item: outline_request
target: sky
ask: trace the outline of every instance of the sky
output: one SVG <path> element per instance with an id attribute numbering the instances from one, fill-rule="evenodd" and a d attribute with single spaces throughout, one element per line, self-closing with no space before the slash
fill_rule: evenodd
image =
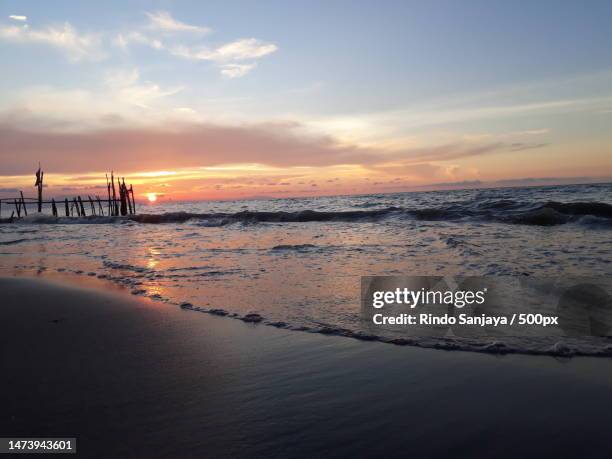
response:
<path id="1" fill-rule="evenodd" d="M 45 172 L 47 193 L 58 197 L 105 193 L 104 173 L 112 169 L 134 185 L 141 199 L 153 193 L 161 199 L 224 199 L 373 193 L 480 186 L 503 186 L 608 181 L 612 179 L 612 2 L 607 0 L 518 2 L 462 0 L 402 1 L 114 1 L 97 2 L 0 0 L 0 57 L 3 63 L 0 81 L 0 197 L 14 196 L 18 189 L 33 195 L 33 175 L 40 162 Z"/>

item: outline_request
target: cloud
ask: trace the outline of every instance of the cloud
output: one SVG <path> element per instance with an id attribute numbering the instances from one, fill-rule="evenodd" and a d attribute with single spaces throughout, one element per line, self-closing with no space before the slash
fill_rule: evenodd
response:
<path id="1" fill-rule="evenodd" d="M 442 161 L 446 159 L 488 154 L 508 147 L 504 144 L 491 144 L 479 146 L 448 145 L 425 149 L 408 149 L 397 151 L 341 143 L 332 137 L 309 134 L 294 123 L 242 125 L 234 126 L 207 123 L 187 124 L 168 123 L 163 127 L 145 127 L 92 129 L 80 132 L 27 127 L 25 122 L 11 123 L 6 116 L 0 124 L 0 169 L 6 174 L 17 174 L 29 171 L 39 160 L 45 163 L 50 171 L 74 173 L 108 169 L 109 165 L 126 171 L 147 170 L 163 170 L 193 167 L 206 167 L 237 164 L 257 164 L 276 168 L 297 167 L 318 167 L 348 165 L 365 167 L 384 173 L 415 172 L 416 163 Z"/>
<path id="2" fill-rule="evenodd" d="M 220 62 L 238 61 L 252 59 L 257 59 L 276 52 L 278 49 L 277 45 L 259 40 L 254 38 L 242 39 L 222 45 L 216 48 L 212 49 L 205 47 L 195 47 L 177 46 L 169 50 L 171 54 L 182 58 L 194 60 L 206 60 Z"/>
<path id="3" fill-rule="evenodd" d="M 530 135 L 528 136 L 534 136 L 542 135 L 550 133 L 550 129 L 546 128 L 541 128 L 543 129 L 533 129 L 521 131 L 513 132 L 509 134 L 511 135 L 524 136 Z"/>
<path id="4" fill-rule="evenodd" d="M 549 145 L 548 143 L 533 143 L 515 142 L 509 145 L 509 149 L 512 151 L 519 151 L 543 148 Z"/>
<path id="5" fill-rule="evenodd" d="M 128 33 L 119 33 L 112 42 L 114 44 L 119 47 L 126 52 L 130 44 L 134 43 L 148 46 L 154 49 L 163 50 L 165 47 L 162 41 L 156 38 L 154 38 L 137 31 L 133 31 Z"/>
<path id="6" fill-rule="evenodd" d="M 424 188 L 434 187 L 439 188 L 449 187 L 453 188 L 460 187 L 464 188 L 477 187 L 481 186 L 485 183 L 480 180 L 461 180 L 463 181 L 446 182 L 434 183 L 418 186 Z"/>
<path id="7" fill-rule="evenodd" d="M 583 183 L 600 182 L 607 177 L 605 177 L 573 176 L 575 177 L 532 177 L 498 180 L 488 183 L 500 186 L 528 186 L 558 184 L 568 184 Z"/>
<path id="8" fill-rule="evenodd" d="M 126 52 L 131 44 L 137 44 L 150 47 L 159 51 L 164 51 L 175 57 L 195 61 L 208 61 L 216 63 L 222 75 L 231 78 L 238 78 L 244 76 L 256 67 L 256 62 L 243 62 L 247 60 L 253 61 L 264 57 L 277 51 L 279 47 L 272 43 L 266 42 L 253 38 L 241 39 L 214 47 L 202 45 L 190 46 L 179 43 L 166 42 L 140 31 L 134 31 L 127 33 L 119 33 L 112 42 Z"/>
<path id="9" fill-rule="evenodd" d="M 278 45 L 253 38 L 244 38 L 216 46 L 196 45 L 185 45 L 172 36 L 182 32 L 200 35 L 212 32 L 209 28 L 187 24 L 172 17 L 169 12 L 160 11 L 152 13 L 148 12 L 149 23 L 134 30 L 118 33 L 112 40 L 108 34 L 94 33 L 81 33 L 67 21 L 62 25 L 51 25 L 40 29 L 31 28 L 28 24 L 18 25 L 0 24 L 0 40 L 16 43 L 31 43 L 42 44 L 53 47 L 61 51 L 72 61 L 90 60 L 95 61 L 108 57 L 103 45 L 111 43 L 126 52 L 132 44 L 147 46 L 159 51 L 164 51 L 172 56 L 190 60 L 214 62 L 219 68 L 222 75 L 232 79 L 244 76 L 257 66 L 254 61 L 277 51 Z M 10 19 L 22 22 L 27 20 L 27 16 L 11 15 Z M 160 33 L 166 35 L 160 38 Z"/>
<path id="10" fill-rule="evenodd" d="M 204 58 L 215 61 L 224 62 L 232 60 L 236 60 L 255 59 L 260 58 L 277 51 L 278 47 L 274 44 L 261 41 L 254 38 L 242 39 L 221 46 L 209 53 L 205 52 L 199 54 Z"/>
<path id="11" fill-rule="evenodd" d="M 206 34 L 211 32 L 210 28 L 186 24 L 172 17 L 169 12 L 163 11 L 149 13 L 151 12 L 144 13 L 149 17 L 149 22 L 148 29 L 159 30 L 166 32 L 185 32 L 199 34 Z"/>
<path id="12" fill-rule="evenodd" d="M 280 167 L 325 165 L 371 161 L 372 152 L 363 151 L 358 147 L 340 147 L 329 138 L 303 137 L 283 126 L 277 129 L 269 125 L 243 126 L 222 126 L 207 124 L 178 127 L 169 127 L 165 130 L 144 128 L 91 130 L 86 132 L 56 132 L 23 129 L 0 124 L 0 169 L 5 173 L 25 173 L 39 160 L 45 163 L 50 171 L 77 172 L 108 169 L 110 163 L 123 170 L 163 170 L 168 168 L 213 166 L 225 164 L 254 163 Z"/>
<path id="13" fill-rule="evenodd" d="M 236 78 L 241 77 L 245 75 L 250 71 L 256 67 L 256 62 L 251 64 L 225 64 L 221 66 L 221 74 L 230 78 Z"/>
<path id="14" fill-rule="evenodd" d="M 49 26 L 43 29 L 34 29 L 27 25 L 20 26 L 8 25 L 0 25 L 0 40 L 18 43 L 31 43 L 47 45 L 57 49 L 64 53 L 70 61 L 91 60 L 99 60 L 104 58 L 106 54 L 102 51 L 101 44 L 101 39 L 100 35 L 94 34 L 81 34 L 70 24 L 67 22 L 60 26 Z"/>
<path id="15" fill-rule="evenodd" d="M 546 115 L 574 114 L 599 110 L 609 108 L 612 101 L 612 95 L 608 92 L 595 97 L 562 97 L 542 100 L 542 94 L 532 94 L 532 101 L 526 102 L 522 100 L 518 102 L 508 99 L 497 101 L 490 101 L 485 105 L 479 105 L 469 101 L 461 103 L 455 102 L 451 99 L 411 104 L 410 108 L 404 108 L 375 112 L 353 113 L 319 117 L 314 117 L 307 121 L 312 127 L 324 131 L 331 131 L 349 141 L 372 142 L 388 141 L 398 136 L 404 136 L 412 132 L 450 127 L 478 121 L 525 119 L 537 116 L 541 119 Z M 485 137 L 504 139 L 511 136 L 536 136 L 550 133 L 549 129 L 543 128 L 512 132 L 501 135 L 494 135 L 490 133 L 463 136 L 482 141 Z"/>
<path id="16" fill-rule="evenodd" d="M 239 40 L 222 45 L 216 48 L 211 49 L 207 47 L 189 47 L 181 45 L 169 48 L 169 52 L 174 56 L 186 59 L 193 60 L 211 61 L 217 63 L 221 70 L 221 74 L 230 78 L 237 78 L 243 76 L 256 67 L 255 62 L 247 63 L 238 63 L 247 60 L 252 60 L 259 59 L 275 52 L 278 50 L 278 46 L 272 43 L 266 42 L 253 38 Z"/>
<path id="17" fill-rule="evenodd" d="M 5 111 L 0 111 L 0 123 L 4 120 L 16 126 L 26 126 L 31 129 L 42 130 L 89 130 L 128 124 L 134 126 L 149 124 L 160 124 L 165 121 L 190 120 L 197 118 L 197 114 L 184 108 L 174 108 L 170 101 L 172 96 L 182 91 L 183 87 L 164 87 L 154 82 L 141 79 L 138 68 L 114 69 L 101 75 L 102 81 L 93 88 L 74 88 L 68 89 L 46 86 L 30 87 L 6 97 Z"/>

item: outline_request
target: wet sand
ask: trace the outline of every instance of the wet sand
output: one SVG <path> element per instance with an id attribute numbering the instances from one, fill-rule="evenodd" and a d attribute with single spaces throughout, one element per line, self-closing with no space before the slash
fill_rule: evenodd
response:
<path id="1" fill-rule="evenodd" d="M 145 457 L 149 458 L 228 457 L 328 457 L 402 455 L 420 457 L 603 457 L 612 449 L 612 359 L 579 358 L 560 360 L 549 357 L 499 356 L 410 348 L 276 329 L 213 316 L 119 293 L 74 287 L 37 279 L 0 278 L 0 360 L 2 364 L 0 436 L 53 436 L 78 437 L 78 457 Z"/>

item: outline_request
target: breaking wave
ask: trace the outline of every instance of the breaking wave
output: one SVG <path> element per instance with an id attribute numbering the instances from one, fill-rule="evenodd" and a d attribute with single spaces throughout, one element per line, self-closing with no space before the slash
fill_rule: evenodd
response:
<path id="1" fill-rule="evenodd" d="M 553 226 L 574 223 L 589 227 L 606 228 L 612 227 L 612 204 L 594 201 L 589 202 L 525 201 L 497 198 L 493 199 L 484 199 L 480 198 L 462 201 L 450 201 L 433 207 L 431 201 L 426 204 L 415 201 L 414 206 L 393 206 L 374 208 L 383 203 L 376 202 L 356 203 L 351 207 L 356 207 L 360 210 L 349 209 L 333 210 L 286 210 L 264 211 L 245 210 L 238 212 L 210 212 L 206 213 L 183 211 L 159 213 L 146 213 L 122 217 L 91 216 L 85 217 L 54 217 L 42 214 L 35 214 L 12 221 L 27 224 L 107 224 L 111 223 L 162 224 L 191 222 L 198 226 L 218 227 L 234 224 L 250 224 L 269 223 L 274 224 L 324 222 L 377 222 L 392 219 L 399 220 L 403 219 L 429 221 L 460 221 L 491 222 L 520 225 Z M 10 219 L 0 219 L 1 223 L 8 223 Z M 405 205 L 408 200 L 403 200 L 400 204 Z"/>

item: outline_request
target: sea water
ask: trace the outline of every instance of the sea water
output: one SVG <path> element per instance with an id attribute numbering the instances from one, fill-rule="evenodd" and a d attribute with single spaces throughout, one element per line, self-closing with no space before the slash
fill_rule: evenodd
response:
<path id="1" fill-rule="evenodd" d="M 612 276 L 612 184 L 606 184 L 443 191 L 284 199 L 259 199 L 236 201 L 166 202 L 138 205 L 138 216 L 73 218 L 34 214 L 10 224 L 4 208 L 0 225 L 0 275 L 48 275 L 60 273 L 99 279 L 119 285 L 138 295 L 143 295 L 178 306 L 284 328 L 431 347 L 497 352 L 612 355 L 612 341 L 605 338 L 562 342 L 510 337 L 502 341 L 445 337 L 403 341 L 365 328 L 360 317 L 360 276 L 383 275 L 600 276 Z"/>

